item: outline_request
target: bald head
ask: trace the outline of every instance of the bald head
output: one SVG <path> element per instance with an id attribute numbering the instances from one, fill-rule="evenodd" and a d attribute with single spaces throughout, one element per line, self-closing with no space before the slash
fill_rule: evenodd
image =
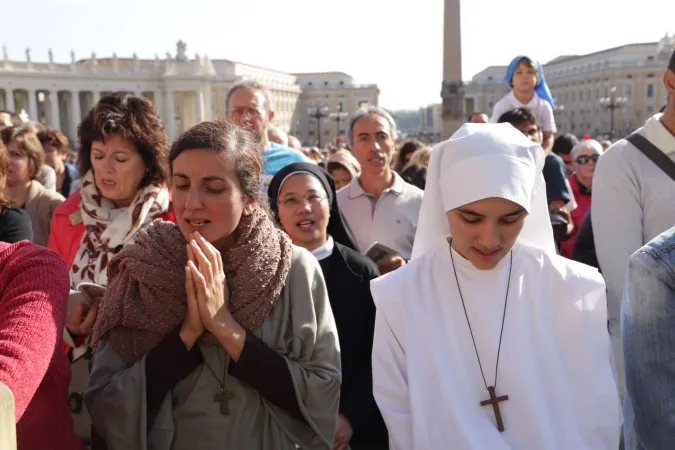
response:
<path id="1" fill-rule="evenodd" d="M 489 119 L 486 113 L 480 112 L 475 112 L 470 116 L 469 121 L 471 123 L 489 123 Z"/>
<path id="2" fill-rule="evenodd" d="M 270 126 L 267 131 L 269 141 L 276 143 L 281 145 L 288 146 L 289 142 L 288 135 L 282 130 L 278 128 Z"/>
<path id="3" fill-rule="evenodd" d="M 297 150 L 302 150 L 302 143 L 297 137 L 290 135 L 288 137 L 288 146 Z"/>
<path id="4" fill-rule="evenodd" d="M 12 120 L 10 113 L 6 112 L 0 112 L 0 130 L 4 129 L 5 128 L 13 126 Z"/>

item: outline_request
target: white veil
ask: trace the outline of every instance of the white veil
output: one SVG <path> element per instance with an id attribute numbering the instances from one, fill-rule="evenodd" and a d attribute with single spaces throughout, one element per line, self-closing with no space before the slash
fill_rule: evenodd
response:
<path id="1" fill-rule="evenodd" d="M 497 197 L 511 200 L 526 209 L 529 213 L 517 241 L 550 252 L 555 252 L 555 246 L 546 197 L 546 190 L 542 172 L 545 156 L 543 149 L 537 144 L 532 142 L 510 124 L 465 124 L 448 140 L 435 146 L 432 152 L 428 169 L 426 186 L 413 247 L 413 259 L 447 244 L 447 239 L 450 235 L 446 212 L 467 204 L 487 198 Z"/>

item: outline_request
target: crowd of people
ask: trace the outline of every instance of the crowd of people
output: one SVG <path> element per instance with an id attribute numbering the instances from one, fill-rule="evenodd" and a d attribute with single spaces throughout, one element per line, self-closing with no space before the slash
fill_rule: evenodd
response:
<path id="1" fill-rule="evenodd" d="M 540 63 L 527 56 L 515 57 L 504 76 L 512 88 L 489 115 L 476 111 L 450 139 L 432 148 L 415 139 L 399 140 L 393 117 L 375 105 L 357 110 L 349 120 L 348 136 L 323 149 L 307 146 L 275 126 L 270 93 L 254 80 L 234 83 L 224 100 L 226 118 L 197 124 L 169 143 L 160 115 L 149 100 L 122 91 L 103 96 L 79 124 L 75 153 L 62 131 L 23 121 L 10 112 L 0 112 L 0 382 L 9 388 L 15 403 L 15 431 L 19 450 L 72 449 L 178 450 L 195 448 L 376 450 L 381 449 L 675 449 L 675 415 L 670 407 L 675 288 L 675 186 L 675 53 L 663 76 L 669 104 L 634 133 L 613 143 L 558 132 L 553 115 L 554 104 Z"/>

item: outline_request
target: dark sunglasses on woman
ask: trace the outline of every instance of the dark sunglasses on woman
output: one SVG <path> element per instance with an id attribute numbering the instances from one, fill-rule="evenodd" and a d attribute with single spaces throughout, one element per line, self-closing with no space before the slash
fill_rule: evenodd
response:
<path id="1" fill-rule="evenodd" d="M 581 155 L 576 158 L 576 162 L 581 165 L 585 165 L 586 164 L 590 161 L 592 160 L 593 162 L 597 163 L 598 160 L 600 156 L 599 154 L 595 154 L 591 155 Z"/>

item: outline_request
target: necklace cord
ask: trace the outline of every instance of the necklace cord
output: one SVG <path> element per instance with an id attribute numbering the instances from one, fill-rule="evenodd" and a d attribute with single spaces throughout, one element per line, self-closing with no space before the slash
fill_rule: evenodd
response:
<path id="1" fill-rule="evenodd" d="M 230 356 L 226 356 L 224 371 L 223 381 L 221 381 L 219 377 L 216 374 L 216 373 L 208 363 L 204 357 L 203 363 L 211 373 L 221 387 L 222 390 L 225 390 L 225 380 L 227 376 L 228 358 Z"/>
<path id="2" fill-rule="evenodd" d="M 484 384 L 487 390 L 489 390 L 484 373 L 470 322 L 459 282 L 453 255 L 452 249 L 450 246 L 450 254 L 458 290 L 469 329 L 474 347 Z M 513 262 L 513 253 L 511 250 L 510 255 L 510 264 L 505 301 L 504 306 L 500 336 L 497 355 L 496 362 L 494 382 L 494 388 L 496 391 L 497 385 L 498 367 L 505 320 L 505 316 L 508 302 L 508 296 L 510 288 L 511 277 Z"/>

